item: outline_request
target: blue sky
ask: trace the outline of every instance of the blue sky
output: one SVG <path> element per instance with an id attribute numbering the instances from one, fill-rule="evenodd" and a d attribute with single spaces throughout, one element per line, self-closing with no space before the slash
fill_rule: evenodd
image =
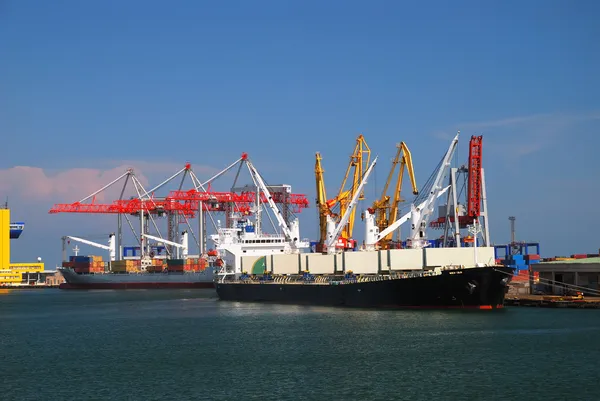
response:
<path id="1" fill-rule="evenodd" d="M 313 238 L 317 235 L 313 168 L 315 151 L 322 152 L 329 194 L 336 192 L 358 133 L 363 133 L 374 154 L 380 155 L 376 181 L 381 189 L 396 142 L 405 141 L 413 153 L 418 182 L 424 183 L 457 130 L 461 130 L 460 158 L 466 161 L 468 140 L 473 134 L 484 135 L 484 165 L 487 177 L 492 242 L 509 241 L 509 214 L 517 217 L 517 239 L 541 241 L 543 255 L 598 252 L 600 215 L 594 206 L 598 197 L 600 105 L 599 4 L 593 1 L 430 2 L 426 4 L 385 1 L 299 1 L 211 2 L 103 1 L 0 1 L 0 129 L 3 145 L 0 149 L 0 196 L 9 198 L 14 219 L 27 221 L 26 233 L 13 244 L 13 261 L 25 261 L 41 255 L 51 267 L 60 259 L 60 235 L 100 234 L 115 228 L 111 216 L 46 214 L 54 202 L 76 201 L 133 166 L 151 183 L 158 183 L 189 161 L 204 178 L 235 160 L 241 152 L 247 152 L 268 181 L 290 183 L 296 192 L 307 193 L 312 205 L 302 216 L 302 234 Z M 366 192 L 376 195 L 374 182 Z"/>

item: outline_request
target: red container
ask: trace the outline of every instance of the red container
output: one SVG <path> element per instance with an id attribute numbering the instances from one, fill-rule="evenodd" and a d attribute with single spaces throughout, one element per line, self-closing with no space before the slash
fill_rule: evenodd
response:
<path id="1" fill-rule="evenodd" d="M 573 258 L 578 259 L 582 259 L 587 258 L 587 254 L 574 254 L 570 256 Z"/>
<path id="2" fill-rule="evenodd" d="M 536 254 L 528 254 L 530 255 L 525 255 L 525 260 L 538 260 L 540 259 L 540 255 Z"/>

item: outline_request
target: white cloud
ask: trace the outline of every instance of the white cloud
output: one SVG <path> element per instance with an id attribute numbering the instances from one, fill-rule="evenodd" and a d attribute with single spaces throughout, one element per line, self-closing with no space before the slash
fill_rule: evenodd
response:
<path id="1" fill-rule="evenodd" d="M 133 168 L 135 175 L 147 191 L 150 184 L 155 185 L 168 178 L 185 166 L 179 164 L 163 162 L 133 161 L 104 161 L 97 164 L 103 167 L 93 168 L 75 168 L 59 171 L 31 166 L 16 166 L 11 168 L 0 170 L 0 195 L 5 198 L 36 202 L 36 201 L 73 203 L 98 190 L 123 174 L 128 168 Z M 95 200 L 98 202 L 117 199 L 123 186 L 124 180 L 115 184 L 108 190 L 97 195 Z M 207 166 L 192 166 L 193 171 L 200 177 L 218 170 Z M 128 182 L 125 196 L 134 195 L 134 187 Z M 191 187 L 190 181 L 187 186 Z"/>

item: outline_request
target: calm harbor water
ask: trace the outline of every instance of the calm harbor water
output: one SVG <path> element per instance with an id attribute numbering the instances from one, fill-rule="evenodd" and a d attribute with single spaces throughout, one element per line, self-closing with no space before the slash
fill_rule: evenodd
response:
<path id="1" fill-rule="evenodd" d="M 436 400 L 600 400 L 600 311 L 511 308 L 499 311 L 384 311 L 230 303 L 218 301 L 212 290 L 142 291 L 67 291 L 49 290 L 0 290 L 0 372 L 2 380 L 0 400 Z"/>

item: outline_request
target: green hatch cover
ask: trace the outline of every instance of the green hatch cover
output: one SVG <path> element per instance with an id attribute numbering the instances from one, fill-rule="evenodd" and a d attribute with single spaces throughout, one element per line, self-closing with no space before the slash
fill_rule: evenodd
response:
<path id="1" fill-rule="evenodd" d="M 266 269 L 266 257 L 263 256 L 256 260 L 253 265 L 251 274 L 263 274 Z"/>

